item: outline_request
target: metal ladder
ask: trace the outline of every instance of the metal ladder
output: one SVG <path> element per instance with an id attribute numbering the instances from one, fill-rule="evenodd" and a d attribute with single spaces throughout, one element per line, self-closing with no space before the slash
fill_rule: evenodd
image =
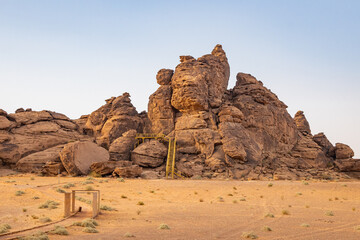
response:
<path id="1" fill-rule="evenodd" d="M 166 165 L 166 178 L 170 177 L 169 176 L 169 173 L 171 173 L 171 178 L 174 179 L 175 167 L 175 162 L 176 144 L 176 138 L 168 138 L 169 143 L 168 152 L 167 160 Z"/>

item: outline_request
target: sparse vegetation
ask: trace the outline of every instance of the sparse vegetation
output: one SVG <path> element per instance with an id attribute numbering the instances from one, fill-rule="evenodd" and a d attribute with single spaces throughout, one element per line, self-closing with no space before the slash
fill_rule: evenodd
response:
<path id="1" fill-rule="evenodd" d="M 24 211 L 22 212 L 27 212 L 27 209 L 25 208 L 21 209 Z"/>
<path id="2" fill-rule="evenodd" d="M 56 209 L 59 204 L 60 203 L 50 200 L 47 201 L 39 206 L 40 209 L 46 209 L 44 208 L 51 209 Z"/>
<path id="3" fill-rule="evenodd" d="M 55 226 L 54 229 L 49 232 L 49 233 L 59 235 L 69 235 L 69 234 L 65 227 L 61 226 L 57 225 L 59 226 Z"/>
<path id="4" fill-rule="evenodd" d="M 236 204 L 238 203 L 237 200 L 233 200 L 233 203 Z"/>
<path id="5" fill-rule="evenodd" d="M 159 229 L 169 230 L 171 228 L 166 224 L 162 223 L 161 225 L 160 223 Z"/>
<path id="6" fill-rule="evenodd" d="M 271 187 L 274 185 L 271 183 L 270 183 L 266 186 Z"/>
<path id="7" fill-rule="evenodd" d="M 203 199 L 199 199 L 199 202 L 204 202 L 204 200 Z"/>
<path id="8" fill-rule="evenodd" d="M 82 181 L 82 185 L 92 184 L 95 182 L 87 180 L 83 182 Z"/>
<path id="9" fill-rule="evenodd" d="M 97 229 L 89 227 L 85 227 L 82 231 L 88 233 L 98 233 L 99 231 Z"/>
<path id="10" fill-rule="evenodd" d="M 67 189 L 73 187 L 75 187 L 75 184 L 71 183 L 70 183 L 63 185 L 63 188 Z"/>
<path id="11" fill-rule="evenodd" d="M 360 231 L 360 225 L 356 226 L 353 228 L 357 231 Z"/>
<path id="12" fill-rule="evenodd" d="M 354 207 L 353 206 L 352 211 L 356 211 L 356 208 Z"/>
<path id="13" fill-rule="evenodd" d="M 30 180 L 35 180 L 35 178 L 33 177 L 31 177 Z"/>
<path id="14" fill-rule="evenodd" d="M 264 226 L 263 229 L 265 231 L 272 231 L 272 229 L 268 226 Z"/>
<path id="15" fill-rule="evenodd" d="M 219 202 L 224 202 L 224 201 L 223 197 L 219 197 L 217 198 Z"/>
<path id="16" fill-rule="evenodd" d="M 85 190 L 88 191 L 93 191 L 95 189 L 91 186 L 86 186 Z"/>
<path id="17" fill-rule="evenodd" d="M 117 180 L 120 182 L 125 182 L 124 178 L 118 178 Z"/>
<path id="18" fill-rule="evenodd" d="M 238 200 L 240 201 L 246 201 L 246 199 L 245 198 L 241 198 L 241 199 Z"/>
<path id="19" fill-rule="evenodd" d="M 49 240 L 49 238 L 46 233 L 42 232 L 39 232 L 33 235 L 19 238 L 19 240 Z"/>
<path id="20" fill-rule="evenodd" d="M 124 234 L 124 237 L 129 237 L 127 238 L 131 237 L 135 237 L 136 236 L 132 234 L 128 232 Z"/>
<path id="21" fill-rule="evenodd" d="M 86 218 L 88 219 L 84 219 L 81 223 L 81 226 L 84 227 L 96 228 L 97 225 L 98 227 L 98 225 L 97 221 L 91 218 Z"/>
<path id="22" fill-rule="evenodd" d="M 34 196 L 33 199 L 36 200 L 40 198 L 38 196 Z"/>
<path id="23" fill-rule="evenodd" d="M 18 191 L 16 191 L 15 194 L 17 196 L 23 196 L 21 195 L 25 194 L 25 192 L 20 190 Z"/>
<path id="24" fill-rule="evenodd" d="M 334 216 L 334 213 L 331 211 L 326 211 L 325 214 L 327 216 Z"/>
<path id="25" fill-rule="evenodd" d="M 290 215 L 290 214 L 288 210 L 282 210 L 282 215 Z"/>
<path id="26" fill-rule="evenodd" d="M 309 185 L 309 183 L 305 181 L 303 181 L 303 185 Z"/>
<path id="27" fill-rule="evenodd" d="M 265 217 L 270 218 L 274 218 L 275 217 L 274 214 L 270 213 L 269 213 L 265 215 Z"/>
<path id="28" fill-rule="evenodd" d="M 62 193 L 66 193 L 64 192 L 66 191 L 60 188 L 58 188 L 57 187 L 56 192 Z"/>
<path id="29" fill-rule="evenodd" d="M 310 225 L 306 223 L 303 223 L 299 226 L 304 227 L 310 227 Z"/>
<path id="30" fill-rule="evenodd" d="M 233 196 L 233 194 L 229 193 L 228 196 Z"/>
<path id="31" fill-rule="evenodd" d="M 35 215 L 32 215 L 30 216 L 34 219 L 39 219 L 39 217 Z"/>
<path id="32" fill-rule="evenodd" d="M 136 213 L 138 214 L 136 215 L 139 215 L 141 214 L 141 211 L 139 210 L 138 209 Z"/>
<path id="33" fill-rule="evenodd" d="M 49 217 L 46 217 L 38 219 L 41 221 L 39 222 L 46 223 L 53 221 L 49 218 Z"/>
<path id="34" fill-rule="evenodd" d="M 2 224 L 4 225 L 0 225 L 0 234 L 5 233 L 9 231 L 10 228 L 11 230 L 11 226 L 8 224 Z"/>
<path id="35" fill-rule="evenodd" d="M 126 199 L 127 197 L 128 196 L 122 195 L 121 194 L 121 198 Z"/>
<path id="36" fill-rule="evenodd" d="M 110 211 L 115 211 L 116 209 L 106 205 L 102 205 L 100 208 L 101 210 Z"/>
<path id="37" fill-rule="evenodd" d="M 242 235 L 243 238 L 253 239 L 257 239 L 259 237 L 257 235 L 252 232 L 244 232 Z"/>
<path id="38" fill-rule="evenodd" d="M 136 204 L 141 206 L 146 204 L 143 203 L 145 202 L 140 201 Z"/>

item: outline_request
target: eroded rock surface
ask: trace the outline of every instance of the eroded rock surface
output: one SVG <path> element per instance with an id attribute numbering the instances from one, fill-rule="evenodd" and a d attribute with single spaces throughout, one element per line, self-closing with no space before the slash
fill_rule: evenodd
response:
<path id="1" fill-rule="evenodd" d="M 136 164 L 143 167 L 149 167 L 154 168 L 159 166 L 163 164 L 167 155 L 167 149 L 165 145 L 160 142 L 156 140 L 151 140 L 141 144 L 131 152 L 131 160 Z"/>

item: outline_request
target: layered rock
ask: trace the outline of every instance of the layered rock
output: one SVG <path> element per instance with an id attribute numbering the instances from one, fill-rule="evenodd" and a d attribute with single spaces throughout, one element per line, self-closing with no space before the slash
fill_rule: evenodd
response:
<path id="1" fill-rule="evenodd" d="M 13 165 L 17 164 L 17 169 L 24 171 L 32 171 L 39 170 L 48 161 L 55 161 L 56 157 L 56 152 L 65 144 L 74 141 L 88 139 L 88 137 L 81 134 L 78 130 L 78 125 L 63 114 L 47 111 L 32 111 L 19 111 L 13 114 L 8 114 L 4 111 L 1 111 L 0 126 L 0 158 L 3 163 L 7 165 Z"/>
<path id="2" fill-rule="evenodd" d="M 133 129 L 142 132 L 143 125 L 142 120 L 139 116 L 135 108 L 131 103 L 130 96 L 128 93 L 124 93 L 123 95 L 116 98 L 114 97 L 106 100 L 106 104 L 90 114 L 84 127 L 84 131 L 90 135 L 95 137 L 98 144 L 108 149 L 112 142 L 123 134 L 127 131 Z"/>
<path id="3" fill-rule="evenodd" d="M 141 144 L 131 152 L 131 160 L 136 164 L 143 167 L 148 167 L 153 168 L 158 167 L 163 164 L 167 155 L 167 149 L 164 144 L 163 144 L 156 140 L 151 140 Z"/>
<path id="4" fill-rule="evenodd" d="M 93 163 L 98 162 L 104 162 L 109 161 L 109 154 L 107 150 L 90 141 L 83 141 L 85 142 L 75 141 L 77 142 L 70 143 L 64 146 L 64 147 L 60 153 L 60 158 L 63 165 L 68 173 L 73 176 L 88 174 L 90 171 L 90 167 Z"/>
<path id="5" fill-rule="evenodd" d="M 114 161 L 125 160 L 130 161 L 130 153 L 134 148 L 136 141 L 135 136 L 136 138 L 136 130 L 130 130 L 126 132 L 120 137 L 111 143 L 109 150 L 110 156 L 110 160 Z"/>

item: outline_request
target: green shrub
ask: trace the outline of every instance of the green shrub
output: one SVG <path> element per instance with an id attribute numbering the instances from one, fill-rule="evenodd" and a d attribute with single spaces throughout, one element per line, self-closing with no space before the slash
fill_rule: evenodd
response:
<path id="1" fill-rule="evenodd" d="M 272 187 L 273 185 L 274 184 L 270 183 L 269 182 L 268 187 Z"/>
<path id="2" fill-rule="evenodd" d="M 282 215 L 290 215 L 290 214 L 288 210 L 282 210 Z"/>
<path id="3" fill-rule="evenodd" d="M 39 222 L 46 223 L 53 221 L 49 218 L 49 217 L 46 217 L 38 219 L 41 221 Z"/>
<path id="4" fill-rule="evenodd" d="M 120 182 L 124 182 L 126 181 L 122 178 L 118 178 L 118 181 Z"/>
<path id="5" fill-rule="evenodd" d="M 325 214 L 327 216 L 334 216 L 334 213 L 331 211 L 326 211 Z"/>

